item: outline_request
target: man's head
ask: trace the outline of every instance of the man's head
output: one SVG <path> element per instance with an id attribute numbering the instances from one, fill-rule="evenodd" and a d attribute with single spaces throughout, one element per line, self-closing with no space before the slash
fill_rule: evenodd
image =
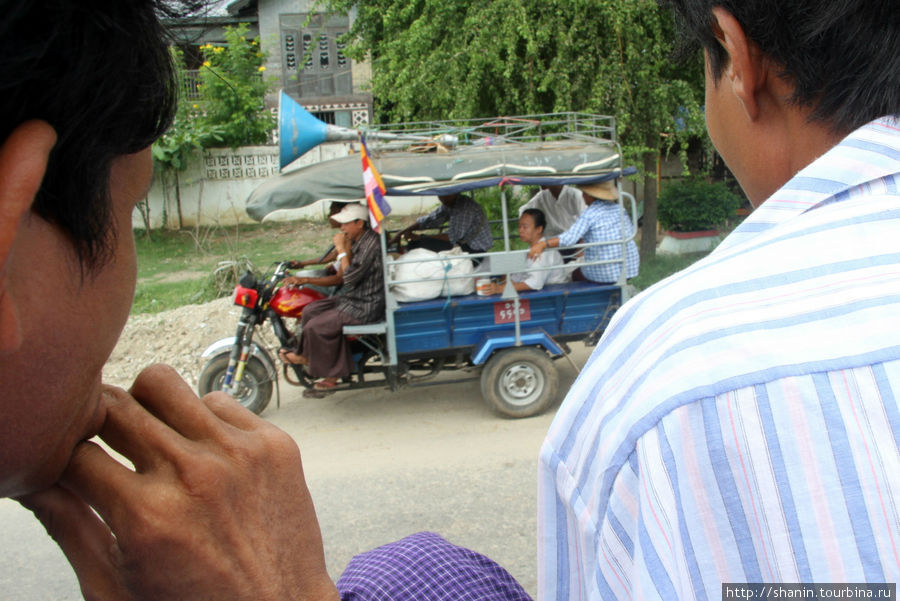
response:
<path id="1" fill-rule="evenodd" d="M 896 0 L 785 0 L 777 3 L 758 0 L 664 0 L 673 6 L 687 38 L 699 41 L 707 56 L 706 113 L 709 135 L 755 206 L 761 202 L 800 170 L 850 132 L 877 117 L 900 113 L 900 21 Z"/>
<path id="2" fill-rule="evenodd" d="M 456 194 L 445 195 L 441 195 L 438 197 L 441 204 L 449 208 L 454 206 L 456 200 L 459 195 L 455 193 Z"/>
<path id="3" fill-rule="evenodd" d="M 332 228 L 339 229 L 341 224 L 332 218 L 343 209 L 349 203 L 340 201 L 332 201 L 329 206 L 328 219 L 330 224 Z"/>
<path id="4" fill-rule="evenodd" d="M 363 205 L 354 202 L 346 204 L 339 212 L 332 216 L 332 219 L 339 224 L 340 229 L 352 240 L 357 240 L 368 226 L 368 211 Z"/>
<path id="5" fill-rule="evenodd" d="M 128 316 L 134 288 L 136 262 L 130 224 L 134 204 L 145 196 L 152 172 L 149 144 L 169 125 L 175 104 L 175 84 L 168 51 L 151 0 L 120 2 L 49 0 L 26 2 L 1 0 L 0 31 L 0 386 L 0 496 L 16 495 L 47 486 L 57 479 L 77 442 L 96 433 L 104 417 L 100 397 L 100 372 Z"/>
<path id="6" fill-rule="evenodd" d="M 170 55 L 155 13 L 155 2 L 148 0 L 121 2 L 49 0 L 30 2 L 3 0 L 0 24 L 0 140 L 5 140 L 16 126 L 31 119 L 45 120 L 56 132 L 57 140 L 47 166 L 47 174 L 33 206 L 38 215 L 60 226 L 72 239 L 75 250 L 88 267 L 109 257 L 110 229 L 109 200 L 106 188 L 112 159 L 144 149 L 167 129 L 177 100 Z"/>
<path id="7" fill-rule="evenodd" d="M 777 2 L 758 0 L 667 0 L 673 7 L 687 35 L 700 43 L 708 55 L 712 75 L 716 81 L 721 79 L 730 60 L 727 48 L 721 42 L 722 32 L 713 9 L 718 6 L 734 16 L 750 41 L 778 67 L 779 74 L 793 86 L 792 103 L 813 108 L 811 118 L 827 123 L 836 132 L 844 135 L 874 119 L 900 111 L 900 20 L 897 0 L 785 0 Z"/>
<path id="8" fill-rule="evenodd" d="M 560 185 L 544 185 L 540 187 L 543 190 L 548 190 L 554 199 L 558 199 L 564 186 Z"/>

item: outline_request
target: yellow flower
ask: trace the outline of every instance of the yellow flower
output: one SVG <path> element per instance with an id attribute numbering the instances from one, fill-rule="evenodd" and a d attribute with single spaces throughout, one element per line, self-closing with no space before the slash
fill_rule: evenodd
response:
<path id="1" fill-rule="evenodd" d="M 215 47 L 214 49 L 213 47 L 213 52 L 217 54 L 222 52 L 224 51 L 224 47 Z"/>
<path id="2" fill-rule="evenodd" d="M 198 109 L 200 107 L 196 104 L 192 104 L 192 108 L 194 109 Z"/>
<path id="3" fill-rule="evenodd" d="M 259 72 L 262 72 L 266 70 L 266 67 L 263 65 L 261 65 L 258 69 Z"/>
<path id="4" fill-rule="evenodd" d="M 206 67 L 210 67 L 211 65 L 210 61 L 207 60 L 202 63 L 202 66 Z"/>

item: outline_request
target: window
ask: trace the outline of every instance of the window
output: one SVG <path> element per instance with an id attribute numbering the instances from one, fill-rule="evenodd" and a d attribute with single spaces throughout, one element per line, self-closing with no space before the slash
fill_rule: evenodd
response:
<path id="1" fill-rule="evenodd" d="M 350 24 L 347 17 L 316 14 L 307 20 L 307 14 L 281 14 L 280 19 L 283 61 L 283 86 L 288 93 L 297 98 L 316 98 L 352 95 L 352 64 L 344 53 L 347 44 L 338 41 L 341 35 L 347 33 Z"/>

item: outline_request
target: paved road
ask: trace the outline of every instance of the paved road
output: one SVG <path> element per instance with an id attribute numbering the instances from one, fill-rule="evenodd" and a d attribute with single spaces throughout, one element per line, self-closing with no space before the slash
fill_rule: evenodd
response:
<path id="1" fill-rule="evenodd" d="M 281 408 L 269 407 L 264 416 L 296 438 L 304 457 L 304 466 L 323 530 L 329 573 L 337 578 L 352 555 L 421 530 L 434 530 L 453 542 L 484 552 L 509 570 L 533 596 L 536 587 L 535 500 L 537 452 L 553 413 L 522 420 L 500 419 L 490 412 L 481 398 L 478 380 L 407 389 L 394 393 L 367 391 L 337 394 L 321 399 L 303 399 L 295 388 L 284 388 Z M 63 557 L 32 516 L 10 501 L 0 499 L 0 601 L 64 601 L 81 599 L 76 581 Z M 560 390 L 568 389 L 576 370 L 565 360 L 556 361 L 560 374 Z M 574 363 L 583 365 L 589 351 L 574 344 Z"/>

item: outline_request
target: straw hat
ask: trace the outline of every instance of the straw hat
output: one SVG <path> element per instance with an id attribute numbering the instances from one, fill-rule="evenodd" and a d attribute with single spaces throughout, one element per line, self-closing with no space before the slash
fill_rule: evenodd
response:
<path id="1" fill-rule="evenodd" d="M 593 184 L 579 185 L 578 188 L 589 195 L 594 198 L 605 200 L 616 200 L 618 197 L 618 191 L 614 180 L 608 180 L 603 182 Z"/>

